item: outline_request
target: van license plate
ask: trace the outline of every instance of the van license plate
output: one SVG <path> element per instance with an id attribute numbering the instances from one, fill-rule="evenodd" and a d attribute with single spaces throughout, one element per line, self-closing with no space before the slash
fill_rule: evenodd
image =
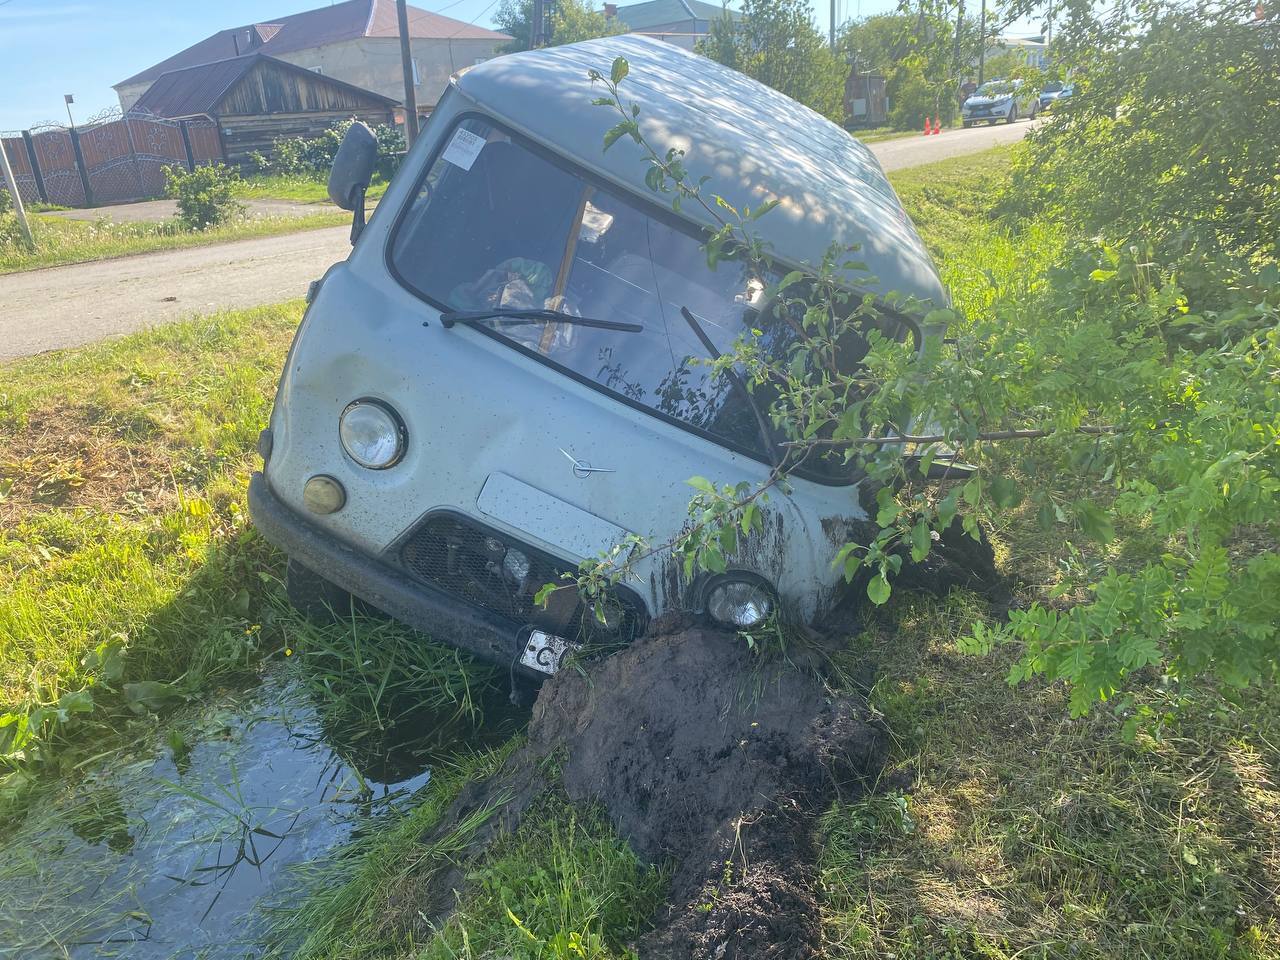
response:
<path id="1" fill-rule="evenodd" d="M 539 630 L 533 630 L 526 641 L 520 657 L 520 663 L 530 668 L 549 675 L 556 673 L 566 653 L 580 649 L 580 646 L 565 639 Z"/>

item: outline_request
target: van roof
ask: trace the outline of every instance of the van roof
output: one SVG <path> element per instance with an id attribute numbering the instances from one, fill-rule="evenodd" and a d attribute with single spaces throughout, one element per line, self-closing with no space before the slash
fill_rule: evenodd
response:
<path id="1" fill-rule="evenodd" d="M 620 118 L 615 111 L 589 102 L 605 92 L 586 78 L 589 68 L 608 75 L 613 59 L 623 55 L 631 70 L 621 89 L 624 101 L 639 104 L 641 131 L 655 150 L 682 147 L 691 177 L 710 176 L 705 188 L 740 209 L 777 197 L 779 206 L 755 223 L 755 229 L 781 260 L 817 266 L 832 242 L 862 246 L 855 258 L 865 262 L 878 283 L 874 288 L 878 293 L 898 292 L 945 305 L 945 294 L 930 257 L 873 154 L 840 127 L 771 88 L 711 60 L 656 39 L 628 35 L 502 56 L 470 68 L 452 79 L 456 89 L 490 115 L 601 176 L 641 195 L 652 195 L 643 180 L 648 167 L 641 148 L 626 136 L 604 153 L 602 137 Z M 710 226 L 711 217 L 687 203 L 681 209 L 685 215 Z M 867 287 L 865 274 L 850 276 L 858 286 Z"/>

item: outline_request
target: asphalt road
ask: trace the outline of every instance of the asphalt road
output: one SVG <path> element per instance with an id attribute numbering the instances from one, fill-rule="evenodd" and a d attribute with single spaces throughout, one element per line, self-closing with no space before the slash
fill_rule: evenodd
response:
<path id="1" fill-rule="evenodd" d="M 348 253 L 348 230 L 346 226 L 58 267 L 0 276 L 0 362 L 50 350 L 76 346 L 202 313 L 274 303 L 304 295 L 308 283 Z M 973 152 L 1021 139 L 1033 125 L 1025 123 L 949 130 L 933 137 L 913 136 L 869 145 L 886 170 L 895 170 Z"/>

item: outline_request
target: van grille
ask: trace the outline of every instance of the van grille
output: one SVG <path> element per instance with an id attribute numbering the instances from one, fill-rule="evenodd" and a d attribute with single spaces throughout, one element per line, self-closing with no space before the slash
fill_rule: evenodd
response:
<path id="1" fill-rule="evenodd" d="M 472 604 L 523 625 L 531 625 L 576 642 L 613 644 L 630 642 L 642 632 L 648 619 L 640 597 L 626 587 L 616 587 L 603 603 L 604 624 L 570 586 L 552 594 L 544 610 L 533 599 L 544 584 L 561 582 L 561 575 L 574 567 L 507 535 L 455 514 L 432 514 L 418 527 L 400 548 L 399 559 L 404 569 L 413 577 Z"/>

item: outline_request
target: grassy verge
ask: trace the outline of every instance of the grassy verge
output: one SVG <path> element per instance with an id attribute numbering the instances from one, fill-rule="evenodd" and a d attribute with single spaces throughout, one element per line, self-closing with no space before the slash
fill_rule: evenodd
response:
<path id="1" fill-rule="evenodd" d="M 896 604 L 855 641 L 852 656 L 877 662 L 881 673 L 870 697 L 894 734 L 894 762 L 915 774 L 910 794 L 893 807 L 883 799 L 830 811 L 823 829 L 828 955 L 833 958 L 932 957 L 1232 958 L 1280 956 L 1275 891 L 1280 875 L 1280 799 L 1275 780 L 1280 763 L 1280 698 L 1272 694 L 1247 703 L 1192 706 L 1163 738 L 1125 742 L 1109 713 L 1071 721 L 1062 688 L 1040 684 L 1011 691 L 1005 682 L 1008 661 L 964 656 L 954 641 L 987 613 L 984 605 L 964 593 L 943 601 L 915 598 Z M 1033 546 L 1014 538 L 1007 563 L 1026 562 L 1017 552 Z M 1150 690 L 1150 702 L 1159 706 L 1160 691 Z"/>
<path id="2" fill-rule="evenodd" d="M 989 612 L 977 598 L 960 592 L 945 601 L 898 596 L 849 643 L 850 662 L 875 661 L 879 677 L 869 696 L 893 732 L 893 765 L 914 772 L 911 791 L 831 808 L 819 826 L 827 956 L 918 958 L 1280 958 L 1276 892 L 1280 884 L 1280 702 L 1273 693 L 1240 703 L 1191 704 L 1161 738 L 1126 742 L 1109 714 L 1071 721 L 1061 688 L 1039 682 L 1008 690 L 1005 660 L 963 656 L 955 639 Z M 50 760 L 73 757 L 85 730 L 127 732 L 132 711 L 191 697 L 251 672 L 276 646 L 288 643 L 339 703 L 341 725 L 398 723 L 381 691 L 388 675 L 418 676 L 399 701 L 437 694 L 467 713 L 478 678 L 466 665 L 432 654 L 425 688 L 422 645 L 397 643 L 395 627 L 372 627 L 381 644 L 355 624 L 316 632 L 278 611 L 280 561 L 247 528 L 242 497 L 253 448 L 298 311 L 289 306 L 202 319 L 107 344 L 8 365 L 0 402 L 0 713 L 24 717 L 47 707 L 40 750 Z M 660 896 L 662 873 L 640 865 L 596 815 L 551 802 L 471 868 L 469 889 L 453 918 L 436 931 L 425 920 L 419 891 L 466 837 L 427 843 L 423 837 L 462 785 L 494 767 L 495 755 L 481 754 L 439 771 L 423 800 L 404 816 L 373 827 L 336 862 L 315 865 L 296 901 L 276 914 L 279 942 L 310 957 L 620 957 Z M 988 218 L 1010 153 L 998 150 L 891 175 L 960 304 L 981 311 L 1006 284 L 1032 282 L 1062 238 L 1034 224 L 1011 236 Z M 1056 545 L 1016 518 L 996 536 L 1003 568 L 1040 587 L 1056 579 Z M 1138 531 L 1129 531 L 1117 557 L 1149 549 Z M 1157 707 L 1166 695 L 1154 684 L 1143 694 Z"/>
<path id="3" fill-rule="evenodd" d="M 328 203 L 327 180 L 324 176 L 268 175 L 248 176 L 237 183 L 234 194 L 241 199 L 270 199 L 289 200 L 304 203 Z M 376 177 L 365 197 L 370 201 L 382 197 L 389 184 Z"/>
<path id="4" fill-rule="evenodd" d="M 246 218 L 202 231 L 185 230 L 175 221 L 112 223 L 105 221 L 92 222 L 37 216 L 30 218 L 37 250 L 30 252 L 20 245 L 15 230 L 11 241 L 4 220 L 0 217 L 0 275 L 45 267 L 206 245 L 236 240 L 265 237 L 348 223 L 351 215 L 332 208 L 299 217 Z"/>
<path id="5" fill-rule="evenodd" d="M 915 135 L 922 135 L 920 130 L 901 130 L 888 126 L 849 130 L 850 134 L 861 142 L 868 144 L 903 138 Z"/>
<path id="6" fill-rule="evenodd" d="M 92 730 L 95 739 L 138 714 L 176 704 L 254 670 L 271 643 L 263 635 L 264 599 L 276 589 L 280 562 L 250 530 L 244 500 L 254 440 L 266 419 L 280 364 L 301 310 L 297 304 L 206 317 L 76 351 L 56 353 L 4 366 L 0 406 L 0 772 L 10 793 L 18 793 L 38 766 L 62 766 Z"/>

